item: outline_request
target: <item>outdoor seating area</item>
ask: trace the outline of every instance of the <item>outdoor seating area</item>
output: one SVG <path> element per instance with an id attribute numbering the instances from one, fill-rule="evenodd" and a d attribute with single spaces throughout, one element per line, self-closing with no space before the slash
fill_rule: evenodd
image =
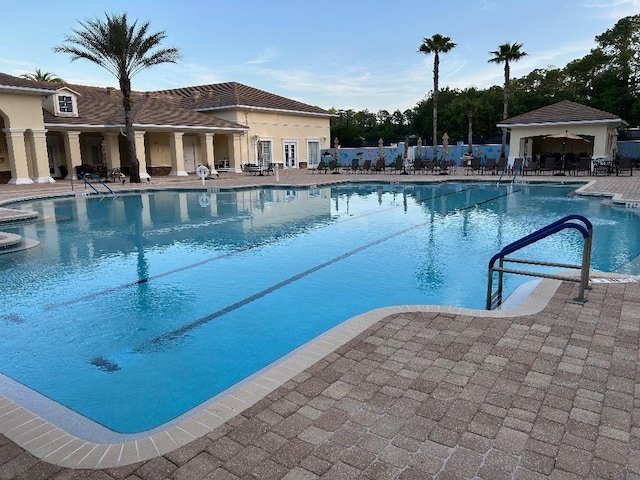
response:
<path id="1" fill-rule="evenodd" d="M 257 175 L 268 175 L 274 172 L 274 166 L 271 162 L 267 165 L 261 165 L 249 163 L 241 165 L 241 169 L 243 173 Z"/>
<path id="2" fill-rule="evenodd" d="M 494 158 L 483 159 L 479 157 L 471 157 L 464 166 L 464 175 L 471 175 L 475 174 L 486 175 L 497 175 L 510 170 L 510 166 L 508 164 L 506 158 L 501 158 L 497 160 Z"/>

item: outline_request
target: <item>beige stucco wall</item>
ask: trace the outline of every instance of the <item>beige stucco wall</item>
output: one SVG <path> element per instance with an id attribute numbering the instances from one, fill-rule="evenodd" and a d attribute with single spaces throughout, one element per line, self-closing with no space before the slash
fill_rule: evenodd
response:
<path id="1" fill-rule="evenodd" d="M 171 149 L 168 134 L 163 132 L 147 132 L 147 140 L 146 138 L 148 166 L 171 166 Z"/>
<path id="2" fill-rule="evenodd" d="M 610 155 L 611 151 L 611 137 L 617 125 L 612 123 L 575 123 L 571 124 L 561 124 L 511 127 L 509 162 L 513 163 L 514 158 L 521 157 L 526 153 L 531 156 L 532 150 L 531 141 L 527 142 L 527 150 L 525 153 L 525 139 L 529 139 L 534 138 L 539 141 L 542 137 L 557 133 L 561 133 L 566 130 L 572 133 L 589 139 L 592 143 L 578 144 L 573 144 L 574 151 L 578 150 L 582 151 L 591 152 L 593 157 L 606 157 Z M 562 143 L 561 139 L 555 146 L 561 148 Z"/>
<path id="3" fill-rule="evenodd" d="M 44 120 L 43 120 L 41 99 L 40 95 L 9 94 L 0 92 L 0 115 L 2 115 L 5 121 L 4 128 L 19 129 L 44 129 Z"/>
<path id="4" fill-rule="evenodd" d="M 255 163 L 256 159 L 255 134 L 262 140 L 271 140 L 273 149 L 272 156 L 274 162 L 282 164 L 284 160 L 284 151 L 283 146 L 285 141 L 294 141 L 298 143 L 297 163 L 308 163 L 307 141 L 319 141 L 321 148 L 330 148 L 330 118 L 324 117 L 282 112 L 255 110 L 239 110 L 237 111 L 214 111 L 215 116 L 247 126 L 251 130 L 241 137 L 242 151 L 247 153 L 249 158 L 243 161 Z M 219 158 L 217 150 L 215 158 Z"/>

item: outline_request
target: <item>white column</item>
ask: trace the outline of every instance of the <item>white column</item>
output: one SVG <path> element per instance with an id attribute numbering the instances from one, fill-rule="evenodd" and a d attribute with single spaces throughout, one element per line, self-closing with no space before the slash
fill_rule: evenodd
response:
<path id="1" fill-rule="evenodd" d="M 248 156 L 245 160 L 242 147 L 242 143 L 243 135 L 237 134 L 229 135 L 229 146 L 230 162 L 229 160 L 230 167 L 234 168 L 239 171 L 243 163 L 249 163 Z"/>
<path id="2" fill-rule="evenodd" d="M 172 171 L 168 174 L 171 176 L 188 176 L 184 164 L 183 133 L 181 132 L 170 132 L 169 137 Z"/>
<path id="3" fill-rule="evenodd" d="M 65 131 L 63 137 L 64 141 L 66 161 L 65 163 L 69 168 L 70 177 L 76 180 L 77 176 L 75 167 L 82 164 L 80 144 L 79 131 Z"/>
<path id="4" fill-rule="evenodd" d="M 200 135 L 200 138 L 204 163 L 210 166 L 210 175 L 219 175 L 215 167 L 215 159 L 213 139 L 214 139 L 214 133 L 205 133 Z"/>
<path id="5" fill-rule="evenodd" d="M 146 156 L 145 139 L 145 131 L 140 131 L 136 130 L 134 133 L 135 137 L 136 150 L 136 154 L 138 158 L 139 166 L 140 179 L 145 179 L 149 180 L 151 178 L 147 170 Z"/>
<path id="6" fill-rule="evenodd" d="M 31 134 L 29 137 L 30 149 L 32 157 L 32 162 L 34 169 L 34 177 L 33 179 L 35 183 L 55 183 L 55 180 L 51 177 L 49 169 L 49 161 L 46 143 L 46 129 L 31 129 Z"/>
<path id="7" fill-rule="evenodd" d="M 8 183 L 17 185 L 30 184 L 34 183 L 30 177 L 29 172 L 25 139 L 25 129 L 18 129 L 8 128 L 3 130 L 6 137 L 8 152 L 8 157 L 11 173 L 11 178 Z"/>

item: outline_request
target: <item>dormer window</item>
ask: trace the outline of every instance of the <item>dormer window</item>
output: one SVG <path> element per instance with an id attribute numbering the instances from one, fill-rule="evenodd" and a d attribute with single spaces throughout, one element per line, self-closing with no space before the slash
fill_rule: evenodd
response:
<path id="1" fill-rule="evenodd" d="M 69 95 L 63 95 L 61 93 L 58 97 L 58 108 L 60 113 L 74 114 L 73 98 Z"/>
<path id="2" fill-rule="evenodd" d="M 43 98 L 43 107 L 54 115 L 62 117 L 78 117 L 78 101 L 79 93 L 66 87 L 62 87 L 53 94 Z"/>

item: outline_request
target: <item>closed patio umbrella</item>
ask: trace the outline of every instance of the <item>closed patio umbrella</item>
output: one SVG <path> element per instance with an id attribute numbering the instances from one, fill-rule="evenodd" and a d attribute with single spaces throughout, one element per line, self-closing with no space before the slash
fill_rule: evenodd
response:
<path id="1" fill-rule="evenodd" d="M 447 161 L 446 157 L 448 152 L 448 145 L 449 137 L 447 133 L 445 132 L 442 138 L 443 142 L 443 155 L 440 168 L 440 174 L 442 175 L 447 173 Z"/>
<path id="2" fill-rule="evenodd" d="M 378 158 L 380 159 L 384 159 L 384 148 L 383 146 L 384 142 L 382 138 L 380 138 L 378 142 Z"/>

